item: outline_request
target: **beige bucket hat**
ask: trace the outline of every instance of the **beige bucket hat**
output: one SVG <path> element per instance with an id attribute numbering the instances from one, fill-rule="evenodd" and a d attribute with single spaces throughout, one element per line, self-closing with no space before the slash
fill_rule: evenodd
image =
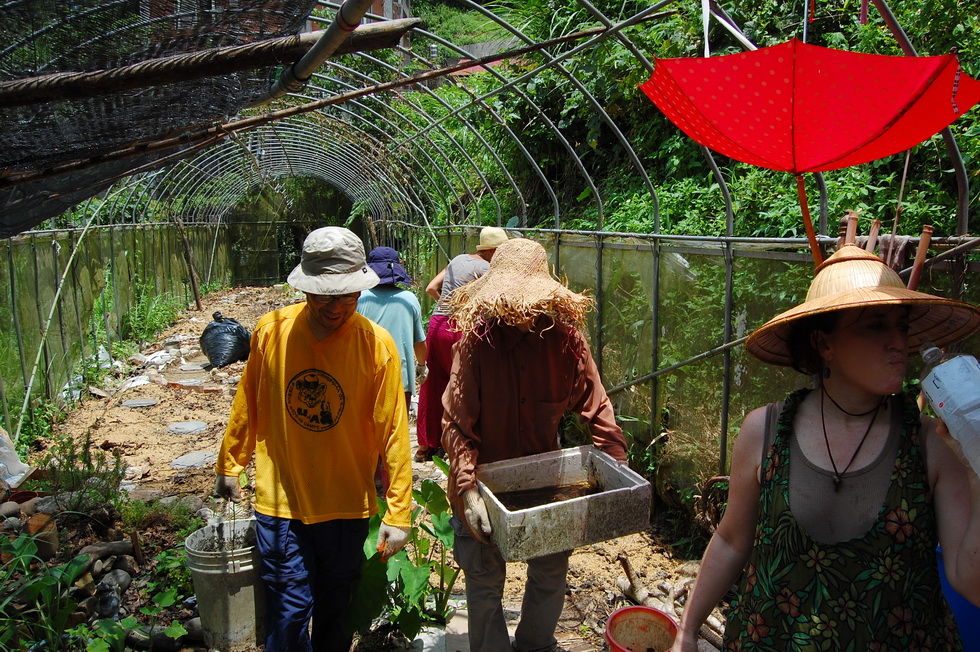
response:
<path id="1" fill-rule="evenodd" d="M 334 295 L 351 293 L 372 288 L 379 284 L 380 278 L 366 263 L 364 247 L 359 237 L 351 231 L 343 227 L 329 226 L 314 230 L 306 238 L 303 245 L 300 262 L 288 276 L 287 281 L 291 286 L 304 292 L 321 295 Z"/>
<path id="2" fill-rule="evenodd" d="M 450 300 L 454 319 L 461 331 L 474 330 L 481 322 L 497 319 L 512 325 L 524 323 L 541 315 L 551 316 L 556 322 L 571 326 L 581 326 L 587 311 L 595 304 L 591 298 L 571 291 L 552 276 L 549 270 L 546 251 L 540 243 L 523 238 L 512 238 L 497 247 L 486 274 L 455 290 Z"/>
<path id="3" fill-rule="evenodd" d="M 909 352 L 915 352 L 924 342 L 933 342 L 940 347 L 965 338 L 980 327 L 980 309 L 970 304 L 908 289 L 896 272 L 875 255 L 852 244 L 845 244 L 818 267 L 804 302 L 778 315 L 749 335 L 745 345 L 750 354 L 767 363 L 783 366 L 791 366 L 788 339 L 794 323 L 801 318 L 842 309 L 883 305 L 908 305 L 912 307 L 910 315 Z"/>
<path id="4" fill-rule="evenodd" d="M 484 227 L 480 233 L 480 242 L 477 247 L 477 251 L 489 250 L 497 248 L 502 243 L 507 241 L 508 237 L 504 229 L 496 227 Z"/>

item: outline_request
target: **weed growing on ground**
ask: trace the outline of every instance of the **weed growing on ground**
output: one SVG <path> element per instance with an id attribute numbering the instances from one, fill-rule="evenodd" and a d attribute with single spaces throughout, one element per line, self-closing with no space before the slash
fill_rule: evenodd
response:
<path id="1" fill-rule="evenodd" d="M 220 281 L 211 281 L 200 284 L 199 293 L 204 296 L 218 292 L 229 288 L 229 286 Z"/>
<path id="2" fill-rule="evenodd" d="M 146 532 L 154 528 L 160 528 L 173 533 L 175 540 L 181 542 L 190 534 L 204 526 L 204 521 L 192 511 L 190 507 L 180 501 L 169 504 L 164 504 L 158 501 L 145 502 L 138 500 L 124 501 L 120 508 L 122 526 L 125 531 Z M 162 549 L 154 556 L 152 571 L 155 578 L 147 583 L 146 591 L 151 594 L 159 588 L 176 588 L 178 600 L 194 593 L 191 575 L 186 563 L 185 554 L 182 543 L 176 547 Z M 152 550 L 155 545 L 151 542 L 146 542 L 147 550 Z"/>
<path id="3" fill-rule="evenodd" d="M 154 285 L 138 276 L 134 280 L 134 299 L 131 308 L 122 318 L 122 333 L 125 338 L 141 343 L 148 343 L 159 333 L 172 324 L 180 313 L 180 302 L 177 298 L 158 294 Z"/>
<path id="4" fill-rule="evenodd" d="M 65 511 L 87 514 L 107 506 L 118 509 L 121 500 L 119 486 L 125 475 L 125 465 L 118 449 L 111 454 L 93 445 L 90 432 L 79 442 L 68 436 L 55 437 L 49 451 L 39 464 L 46 471 L 36 482 L 36 489 L 58 494 L 61 506 Z"/>
<path id="5" fill-rule="evenodd" d="M 27 412 L 24 417 L 19 436 L 14 443 L 22 460 L 26 460 L 30 452 L 38 447 L 39 443 L 51 437 L 53 426 L 63 419 L 66 413 L 63 408 L 48 400 L 42 399 L 35 399 L 27 407 Z M 16 422 L 20 421 L 20 410 L 11 413 L 11 421 Z"/>

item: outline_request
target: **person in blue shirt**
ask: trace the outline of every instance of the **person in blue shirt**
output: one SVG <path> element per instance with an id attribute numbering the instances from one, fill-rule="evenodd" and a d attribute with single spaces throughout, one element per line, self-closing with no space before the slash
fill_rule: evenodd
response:
<path id="1" fill-rule="evenodd" d="M 399 253 L 391 247 L 381 246 L 375 248 L 368 254 L 367 264 L 380 277 L 380 283 L 372 289 L 363 290 L 358 301 L 357 312 L 386 329 L 393 337 L 401 359 L 402 377 L 407 409 L 411 410 L 411 397 L 415 394 L 416 368 L 424 368 L 426 353 L 425 331 L 423 327 L 421 305 L 414 293 L 399 286 L 409 286 L 412 280 L 400 262 Z"/>

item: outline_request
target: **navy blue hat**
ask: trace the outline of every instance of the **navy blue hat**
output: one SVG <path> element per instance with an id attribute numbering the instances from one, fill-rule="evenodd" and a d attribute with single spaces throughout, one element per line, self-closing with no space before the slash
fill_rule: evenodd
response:
<path id="1" fill-rule="evenodd" d="M 398 284 L 407 285 L 411 283 L 411 278 L 399 263 L 399 253 L 392 247 L 380 246 L 372 249 L 367 258 L 367 264 L 378 276 L 382 285 L 393 285 Z"/>

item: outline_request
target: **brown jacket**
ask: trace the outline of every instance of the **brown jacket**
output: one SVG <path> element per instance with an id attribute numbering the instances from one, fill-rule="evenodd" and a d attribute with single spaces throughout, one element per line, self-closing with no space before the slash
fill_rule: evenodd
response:
<path id="1" fill-rule="evenodd" d="M 585 339 L 578 330 L 556 326 L 542 330 L 540 318 L 534 332 L 525 334 L 515 327 L 498 324 L 491 326 L 480 336 L 469 332 L 455 345 L 451 378 L 443 400 L 444 408 L 442 444 L 450 460 L 449 499 L 455 513 L 462 519 L 462 493 L 476 487 L 476 465 L 551 451 L 559 449 L 558 430 L 560 419 L 566 411 L 576 412 L 589 427 L 596 446 L 621 462 L 626 460 L 625 441 Z"/>

